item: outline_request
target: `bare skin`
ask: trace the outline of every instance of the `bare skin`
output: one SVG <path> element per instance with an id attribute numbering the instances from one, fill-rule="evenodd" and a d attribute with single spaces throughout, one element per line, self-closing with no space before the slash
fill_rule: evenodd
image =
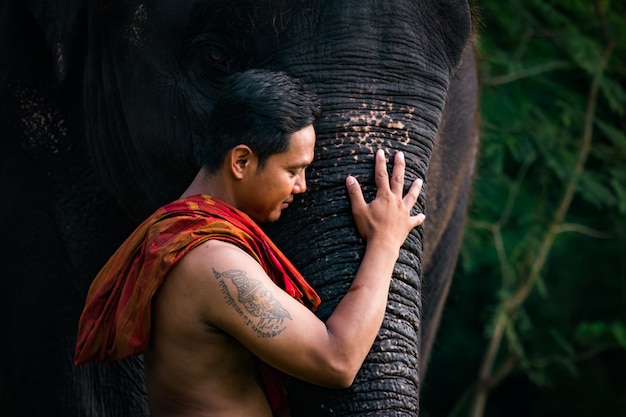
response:
<path id="1" fill-rule="evenodd" d="M 421 190 L 421 181 L 414 182 L 406 195 L 402 195 L 405 165 L 402 153 L 396 154 L 391 180 L 388 176 L 383 151 L 376 154 L 376 173 L 377 197 L 369 204 L 364 201 L 360 187 L 354 178 L 348 177 L 346 182 L 357 227 L 367 243 L 364 258 L 349 290 L 327 321 L 323 323 L 310 311 L 274 284 L 257 262 L 242 250 L 228 243 L 210 240 L 189 252 L 170 273 L 153 302 L 153 325 L 150 346 L 146 354 L 146 379 L 150 409 L 153 416 L 272 416 L 259 377 L 256 362 L 258 358 L 289 375 L 319 385 L 330 387 L 347 387 L 351 384 L 374 341 L 383 319 L 392 271 L 401 246 L 411 229 L 424 222 L 424 215 L 409 216 Z M 292 135 L 288 152 L 271 156 L 262 170 L 258 172 L 255 154 L 243 145 L 232 149 L 219 172 L 209 175 L 201 171 L 184 195 L 203 193 L 218 197 L 243 210 L 258 222 L 276 220 L 296 194 L 306 191 L 305 168 L 312 161 L 315 138 L 314 129 L 310 126 Z M 258 189 L 265 190 L 252 199 Z"/>

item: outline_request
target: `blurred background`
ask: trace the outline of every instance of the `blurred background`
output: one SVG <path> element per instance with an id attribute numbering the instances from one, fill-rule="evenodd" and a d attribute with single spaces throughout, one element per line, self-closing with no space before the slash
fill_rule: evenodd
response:
<path id="1" fill-rule="evenodd" d="M 422 390 L 422 417 L 575 416 L 626 417 L 626 0 L 479 0 L 478 48 L 481 82 L 481 150 L 463 246 L 443 319 Z"/>

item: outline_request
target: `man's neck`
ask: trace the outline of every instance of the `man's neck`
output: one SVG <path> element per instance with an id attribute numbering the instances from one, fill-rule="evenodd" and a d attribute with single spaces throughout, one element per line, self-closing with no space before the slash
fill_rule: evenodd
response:
<path id="1" fill-rule="evenodd" d="M 225 184 L 227 183 L 220 177 L 220 173 L 210 174 L 203 166 L 199 171 L 193 180 L 180 197 L 186 197 L 200 194 L 209 195 L 218 198 L 232 205 L 234 203 L 231 194 Z"/>

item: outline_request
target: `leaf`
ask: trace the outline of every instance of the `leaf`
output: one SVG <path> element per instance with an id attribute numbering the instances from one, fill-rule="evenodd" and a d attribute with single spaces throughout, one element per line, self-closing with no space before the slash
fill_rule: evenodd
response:
<path id="1" fill-rule="evenodd" d="M 626 133 L 620 130 L 614 126 L 597 118 L 596 117 L 595 124 L 606 137 L 614 144 L 616 148 L 626 153 Z"/>
<path id="2" fill-rule="evenodd" d="M 616 321 L 612 323 L 612 324 L 610 329 L 618 345 L 624 349 L 626 349 L 626 326 L 620 322 Z"/>
<path id="3" fill-rule="evenodd" d="M 533 367 L 526 367 L 524 370 L 531 382 L 540 388 L 548 388 L 552 386 L 552 380 L 549 374 L 544 367 L 537 368 Z"/>
<path id="4" fill-rule="evenodd" d="M 626 92 L 622 86 L 617 82 L 613 79 L 607 77 L 603 77 L 600 81 L 599 85 L 604 97 L 607 101 L 611 109 L 615 112 L 620 115 L 624 115 L 625 111 L 626 99 Z"/>
<path id="5" fill-rule="evenodd" d="M 584 171 L 580 177 L 578 191 L 583 199 L 597 207 L 599 209 L 607 207 L 613 207 L 617 205 L 617 198 L 609 186 L 610 182 L 605 176 L 600 173 L 588 171 Z"/>
<path id="6" fill-rule="evenodd" d="M 609 325 L 605 322 L 598 321 L 596 322 L 585 322 L 581 323 L 577 326 L 576 333 L 576 337 L 583 343 L 590 345 L 598 344 L 600 340 L 606 339 L 606 337 L 609 332 Z"/>
<path id="7" fill-rule="evenodd" d="M 576 337 L 583 343 L 591 346 L 610 347 L 619 347 L 626 350 L 626 325 L 620 321 L 607 322 L 601 321 L 594 322 L 584 322 L 579 324 L 576 330 Z"/>
<path id="8" fill-rule="evenodd" d="M 579 377 L 580 373 L 578 368 L 574 362 L 569 358 L 563 358 L 562 360 L 558 361 L 559 365 L 560 365 L 568 372 L 571 377 L 575 378 Z"/>
<path id="9" fill-rule="evenodd" d="M 575 354 L 575 350 L 571 343 L 569 342 L 557 328 L 550 328 L 550 334 L 553 339 L 561 349 L 567 353 L 567 355 L 571 357 Z"/>
<path id="10" fill-rule="evenodd" d="M 568 16 L 558 10 L 548 2 L 543 1 L 534 4 L 540 11 L 539 15 L 543 18 L 547 20 L 552 28 L 558 28 L 552 38 L 562 43 L 563 49 L 577 65 L 590 75 L 594 75 L 598 73 L 601 60 L 602 50 L 601 44 L 595 39 L 588 36 L 580 30 L 580 23 L 572 21 L 576 16 Z M 574 5 L 587 5 L 587 13 L 593 13 L 593 9 L 586 4 L 587 2 L 574 2 Z M 585 13 L 582 9 L 580 12 Z"/>
<path id="11" fill-rule="evenodd" d="M 612 171 L 613 177 L 611 180 L 611 185 L 616 195 L 618 203 L 618 210 L 620 214 L 626 215 L 626 179 L 626 175 L 622 169 L 616 169 Z"/>

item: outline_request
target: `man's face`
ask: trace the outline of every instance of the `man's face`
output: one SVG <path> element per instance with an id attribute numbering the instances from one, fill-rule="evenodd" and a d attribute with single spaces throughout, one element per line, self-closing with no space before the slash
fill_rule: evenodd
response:
<path id="1" fill-rule="evenodd" d="M 262 223 L 275 221 L 280 217 L 281 213 L 293 200 L 294 195 L 305 192 L 306 188 L 305 170 L 312 161 L 314 156 L 315 134 L 314 126 L 310 125 L 291 134 L 289 146 L 286 152 L 272 155 L 267 158 L 264 167 L 260 170 L 256 170 L 258 161 L 254 161 L 255 172 L 244 179 L 244 187 L 240 196 L 238 207 L 257 222 Z"/>

